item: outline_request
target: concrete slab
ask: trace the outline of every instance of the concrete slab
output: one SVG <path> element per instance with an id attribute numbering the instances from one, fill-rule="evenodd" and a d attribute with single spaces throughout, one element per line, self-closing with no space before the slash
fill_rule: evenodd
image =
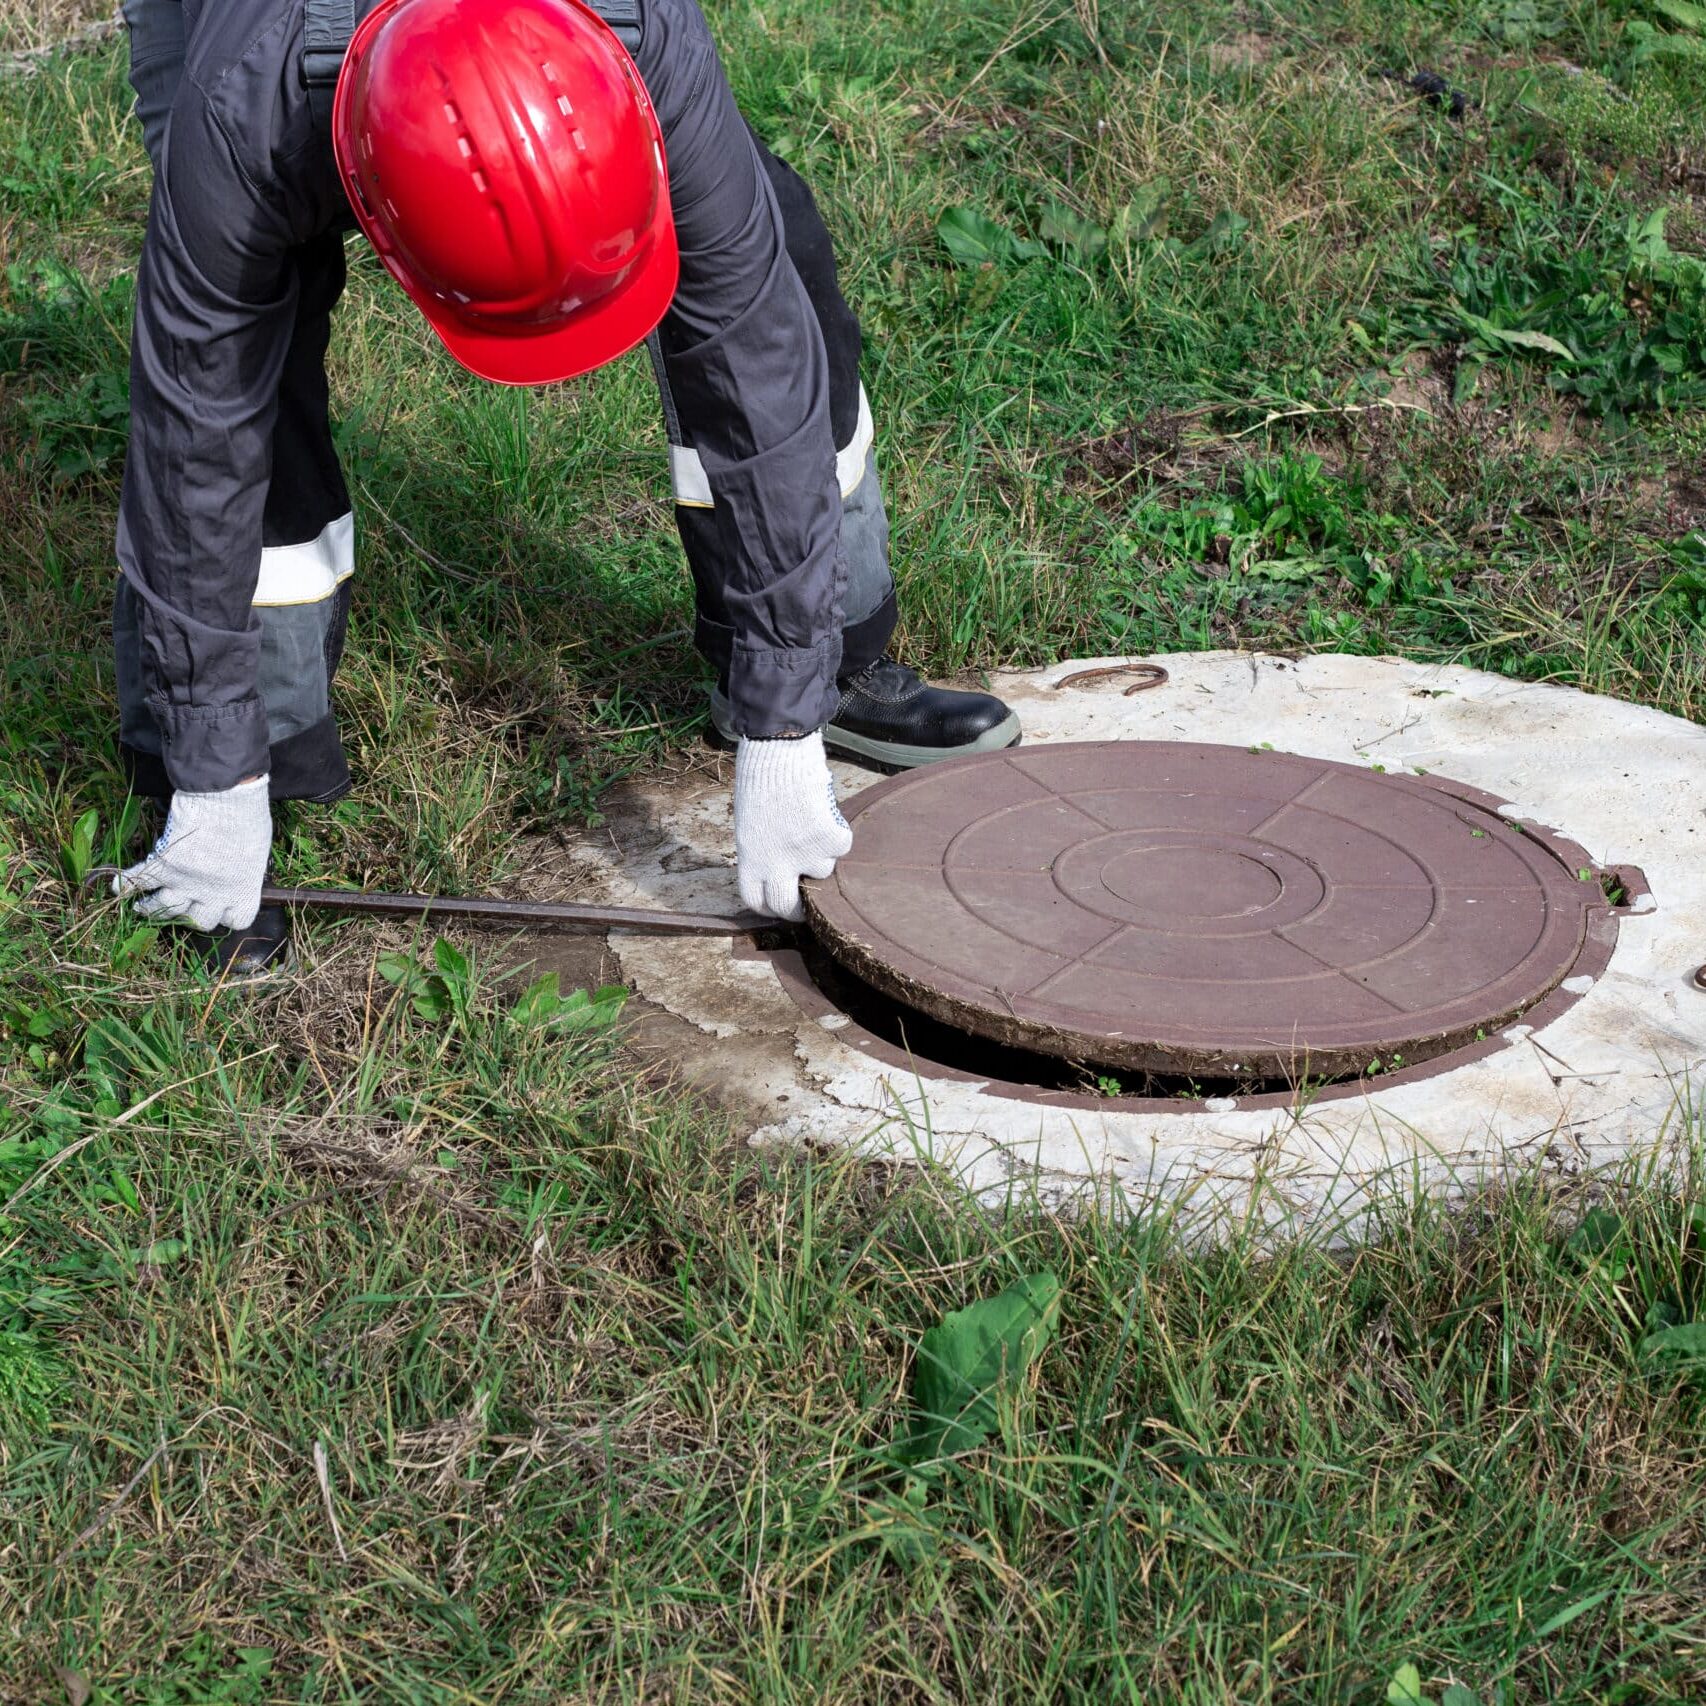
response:
<path id="1" fill-rule="evenodd" d="M 995 677 L 992 686 L 1021 712 L 1028 744 L 1072 740 L 1187 740 L 1253 746 L 1397 771 L 1433 771 L 1503 799 L 1507 816 L 1545 826 L 1582 845 L 1600 866 L 1638 865 L 1652 889 L 1624 916 L 1610 963 L 1551 1024 L 1511 1026 L 1491 1055 L 1421 1082 L 1377 1082 L 1345 1099 L 1250 1108 L 1229 1097 L 1175 1111 L 1108 1103 L 1040 1107 L 923 1065 L 899 1069 L 855 1047 L 834 1011 L 805 1012 L 766 959 L 740 958 L 726 941 L 612 936 L 611 948 L 641 997 L 685 1022 L 674 1032 L 696 1078 L 748 1111 L 756 1141 L 836 1143 L 891 1157 L 928 1154 L 987 1197 L 1014 1187 L 1059 1203 L 1090 1191 L 1138 1203 L 1158 1193 L 1224 1209 L 1246 1202 L 1264 1220 L 1352 1211 L 1377 1181 L 1447 1191 L 1535 1158 L 1575 1171 L 1674 1140 L 1706 1104 L 1706 994 L 1691 981 L 1706 952 L 1706 729 L 1640 706 L 1460 668 L 1382 659 L 1209 653 L 1161 657 L 1171 682 L 1128 699 L 1129 676 L 1072 677 L 1132 660 L 1090 659 Z M 727 784 L 708 780 L 636 791 L 612 823 L 610 845 L 577 854 L 593 886 L 614 903 L 708 910 L 735 909 Z M 837 764 L 838 787 L 850 795 L 880 778 Z"/>

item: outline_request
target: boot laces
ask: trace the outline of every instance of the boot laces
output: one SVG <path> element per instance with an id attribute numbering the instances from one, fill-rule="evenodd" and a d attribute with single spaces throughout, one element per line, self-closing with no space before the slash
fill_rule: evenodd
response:
<path id="1" fill-rule="evenodd" d="M 916 673 L 909 670 L 890 654 L 885 651 L 853 675 L 845 679 L 841 684 L 844 693 L 860 692 L 886 669 L 901 670 L 910 675 Z"/>

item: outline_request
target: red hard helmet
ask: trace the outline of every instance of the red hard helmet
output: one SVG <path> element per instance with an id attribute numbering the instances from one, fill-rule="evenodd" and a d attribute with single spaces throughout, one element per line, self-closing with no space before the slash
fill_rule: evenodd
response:
<path id="1" fill-rule="evenodd" d="M 336 160 L 359 225 L 454 357 L 481 377 L 516 385 L 569 379 L 614 359 L 641 341 L 658 324 L 675 292 L 679 265 L 661 134 L 641 78 L 613 31 L 577 0 L 384 0 L 355 30 L 337 81 L 332 124 Z"/>

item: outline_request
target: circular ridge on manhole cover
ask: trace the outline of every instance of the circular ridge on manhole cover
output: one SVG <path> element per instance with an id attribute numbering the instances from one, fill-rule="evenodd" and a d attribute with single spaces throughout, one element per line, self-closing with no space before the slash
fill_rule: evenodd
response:
<path id="1" fill-rule="evenodd" d="M 1391 775 L 1279 752 L 1187 742 L 1063 743 L 951 761 L 878 783 L 847 806 L 855 843 L 830 879 L 804 884 L 809 920 L 826 947 L 854 973 L 897 1001 L 1000 1043 L 1147 1072 L 1326 1078 L 1428 1058 L 1507 1024 L 1566 978 L 1583 945 L 1590 915 L 1608 906 L 1597 882 L 1580 880 L 1581 850 L 1505 820 L 1490 797 L 1438 778 Z"/>

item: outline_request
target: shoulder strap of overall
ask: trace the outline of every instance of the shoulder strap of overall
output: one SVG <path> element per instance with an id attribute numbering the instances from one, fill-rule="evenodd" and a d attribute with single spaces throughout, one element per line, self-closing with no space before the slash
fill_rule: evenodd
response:
<path id="1" fill-rule="evenodd" d="M 643 0 L 585 0 L 586 4 L 611 28 L 631 57 L 637 55 L 642 44 L 644 20 Z"/>
<path id="2" fill-rule="evenodd" d="M 305 22 L 301 77 L 316 125 L 329 129 L 333 96 L 348 45 L 359 17 L 371 10 L 376 0 L 305 0 Z M 585 0 L 589 7 L 611 28 L 630 55 L 637 55 L 642 44 L 644 23 L 643 0 Z"/>
<path id="3" fill-rule="evenodd" d="M 315 125 L 322 130 L 329 130 L 334 93 L 338 77 L 356 22 L 356 0 L 305 0 L 304 47 L 301 66 L 301 77 Z"/>

